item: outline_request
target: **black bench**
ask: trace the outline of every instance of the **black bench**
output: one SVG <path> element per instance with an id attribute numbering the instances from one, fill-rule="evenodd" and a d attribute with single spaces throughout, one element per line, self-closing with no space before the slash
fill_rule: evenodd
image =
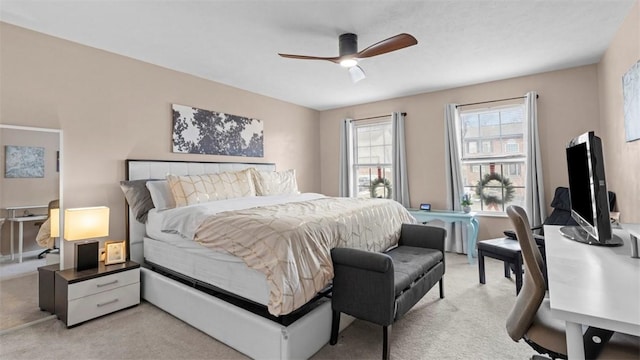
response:
<path id="1" fill-rule="evenodd" d="M 510 278 L 510 269 L 512 264 L 514 268 L 516 287 L 516 294 L 518 294 L 522 286 L 522 262 L 521 249 L 517 240 L 506 238 L 494 239 L 481 241 L 477 243 L 478 257 L 479 280 L 481 284 L 486 284 L 485 273 L 485 264 L 484 257 L 486 256 L 504 261 L 504 275 L 506 278 Z"/>
<path id="2" fill-rule="evenodd" d="M 489 240 L 479 241 L 477 245 L 478 255 L 478 260 L 479 280 L 481 284 L 486 284 L 485 271 L 485 265 L 484 258 L 485 256 L 504 261 L 504 276 L 510 279 L 510 273 L 512 269 L 515 275 L 516 291 L 516 295 L 519 293 L 522 286 L 522 262 L 521 249 L 518 240 L 507 238 L 498 238 Z M 541 252 L 544 253 L 544 245 L 540 244 L 541 239 L 535 238 Z"/>
<path id="3" fill-rule="evenodd" d="M 347 248 L 334 248 L 331 252 L 334 269 L 332 297 L 332 310 L 333 314 L 330 344 L 336 345 L 338 337 L 340 314 L 344 313 L 383 326 L 383 359 L 388 359 L 390 351 L 388 343 L 391 324 L 403 316 L 439 281 L 440 298 L 444 298 L 443 277 L 445 270 L 444 245 L 446 232 L 443 228 L 413 224 L 403 224 L 398 246 L 385 253 L 379 253 Z"/>

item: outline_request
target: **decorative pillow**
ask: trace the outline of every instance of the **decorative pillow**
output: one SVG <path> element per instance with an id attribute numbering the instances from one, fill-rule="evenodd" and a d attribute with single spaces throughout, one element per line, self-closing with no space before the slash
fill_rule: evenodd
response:
<path id="1" fill-rule="evenodd" d="M 285 194 L 299 194 L 295 171 L 294 169 L 278 172 L 268 172 L 258 171 L 254 169 L 253 173 L 255 178 L 256 193 L 261 196 Z"/>
<path id="2" fill-rule="evenodd" d="M 146 183 L 146 185 L 150 193 L 153 204 L 157 210 L 163 210 L 177 207 L 168 182 L 169 181 L 163 180 L 160 181 L 150 181 Z"/>
<path id="3" fill-rule="evenodd" d="M 147 218 L 148 211 L 154 208 L 150 193 L 145 184 L 149 181 L 145 179 L 143 180 L 121 181 L 120 184 L 121 188 L 130 207 L 136 219 L 140 222 L 145 223 Z"/>
<path id="4" fill-rule="evenodd" d="M 255 187 L 251 175 L 251 170 L 247 169 L 246 170 L 235 172 L 226 172 L 214 174 L 210 174 L 183 176 L 168 175 L 167 179 L 177 207 L 212 201 L 241 197 L 256 196 Z"/>

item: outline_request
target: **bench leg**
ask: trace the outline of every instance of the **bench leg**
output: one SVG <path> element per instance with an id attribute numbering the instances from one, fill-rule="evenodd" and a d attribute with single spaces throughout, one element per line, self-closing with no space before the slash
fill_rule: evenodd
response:
<path id="1" fill-rule="evenodd" d="M 484 255 L 483 251 L 479 250 L 478 253 L 478 262 L 479 276 L 479 280 L 481 284 L 485 284 L 485 266 Z"/>
<path id="2" fill-rule="evenodd" d="M 383 326 L 383 348 L 382 359 L 384 360 L 388 360 L 390 357 L 390 353 L 389 340 L 391 329 L 391 325 L 387 325 L 389 326 Z"/>
<path id="3" fill-rule="evenodd" d="M 515 261 L 515 269 L 514 269 L 516 284 L 516 295 L 519 294 L 520 290 L 521 289 L 523 280 L 522 275 L 522 259 L 519 255 Z"/>
<path id="4" fill-rule="evenodd" d="M 441 278 L 439 282 L 439 284 L 440 298 L 443 299 L 444 297 L 444 293 L 443 278 Z"/>
<path id="5" fill-rule="evenodd" d="M 505 278 L 510 278 L 510 263 L 506 261 L 504 261 L 504 274 Z"/>
<path id="6" fill-rule="evenodd" d="M 337 343 L 339 332 L 340 316 L 340 312 L 335 310 L 332 310 L 332 325 L 330 341 L 330 345 L 334 345 Z"/>

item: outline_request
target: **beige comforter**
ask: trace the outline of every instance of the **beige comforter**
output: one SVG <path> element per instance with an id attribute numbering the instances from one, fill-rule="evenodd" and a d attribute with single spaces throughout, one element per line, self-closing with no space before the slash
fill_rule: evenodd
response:
<path id="1" fill-rule="evenodd" d="M 315 200 L 224 212 L 209 217 L 201 224 L 196 232 L 195 240 L 201 244 L 212 249 L 222 249 L 242 259 L 248 266 L 265 274 L 270 291 L 268 309 L 271 314 L 278 316 L 290 313 L 307 302 L 328 285 L 333 277 L 333 271 L 330 250 L 335 247 L 347 247 L 379 252 L 387 249 L 397 243 L 402 223 L 412 223 L 416 221 L 398 202 L 381 199 L 325 198 Z"/>

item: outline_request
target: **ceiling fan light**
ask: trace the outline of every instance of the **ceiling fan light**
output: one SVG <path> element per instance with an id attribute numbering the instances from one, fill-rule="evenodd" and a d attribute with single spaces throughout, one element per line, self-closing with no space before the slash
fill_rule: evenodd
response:
<path id="1" fill-rule="evenodd" d="M 360 66 L 356 65 L 354 66 L 353 66 L 348 69 L 352 82 L 355 83 L 359 82 L 361 80 L 365 79 L 366 76 L 363 69 Z"/>
<path id="2" fill-rule="evenodd" d="M 358 64 L 357 59 L 353 58 L 348 58 L 350 59 L 345 59 L 340 61 L 340 65 L 344 67 L 350 68 L 355 66 Z"/>

